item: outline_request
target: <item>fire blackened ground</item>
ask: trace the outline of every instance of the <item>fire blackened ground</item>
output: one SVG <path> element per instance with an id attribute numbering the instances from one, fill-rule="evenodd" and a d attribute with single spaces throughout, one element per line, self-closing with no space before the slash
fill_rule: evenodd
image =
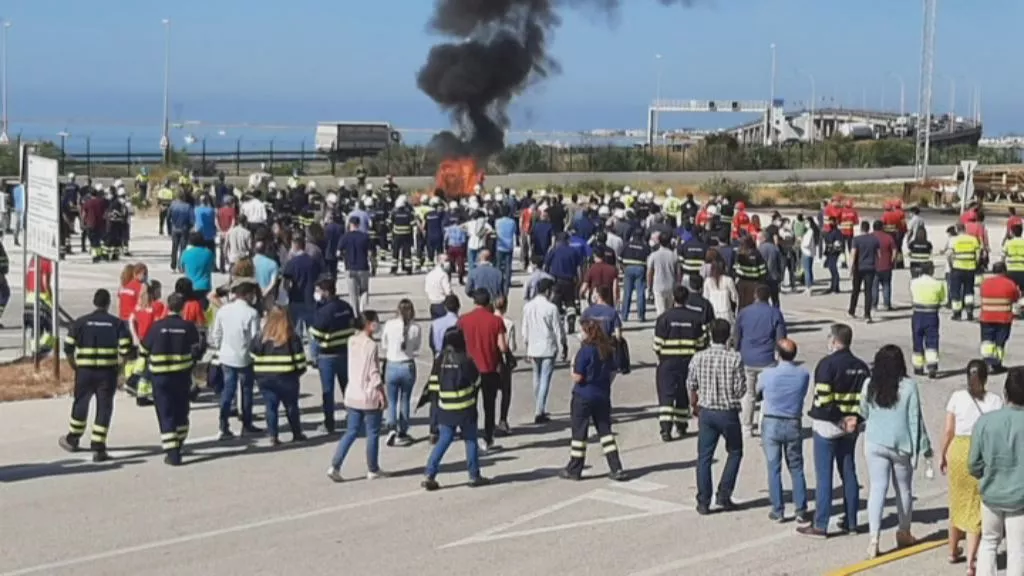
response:
<path id="1" fill-rule="evenodd" d="M 94 466 L 85 455 L 62 453 L 55 442 L 67 425 L 68 399 L 0 404 L 0 488 L 3 492 L 0 549 L 0 576 L 36 574 L 82 576 L 143 573 L 155 575 L 339 573 L 426 576 L 481 573 L 508 575 L 564 574 L 593 576 L 709 574 L 770 574 L 817 575 L 862 559 L 868 543 L 865 535 L 813 541 L 794 535 L 794 523 L 776 524 L 768 520 L 765 460 L 757 440 L 746 440 L 736 495 L 741 511 L 701 517 L 694 512 L 696 437 L 665 444 L 657 436 L 651 318 L 645 324 L 629 323 L 627 334 L 638 369 L 615 381 L 616 433 L 623 460 L 634 479 L 624 484 L 610 483 L 596 437 L 591 442 L 584 482 L 567 482 L 554 476 L 569 456 L 568 412 L 571 382 L 566 366 L 558 366 L 549 403 L 554 421 L 534 426 L 531 372 L 523 368 L 514 375 L 511 421 L 515 434 L 499 441 L 503 449 L 482 456 L 482 470 L 496 484 L 483 488 L 467 488 L 462 445 L 453 445 L 438 479 L 444 488 L 434 494 L 418 487 L 428 452 L 425 412 L 414 414 L 412 434 L 419 442 L 408 448 L 381 447 L 381 465 L 394 477 L 366 481 L 362 439 L 354 446 L 342 472 L 348 481 L 335 485 L 324 476 L 337 439 L 318 435 L 320 388 L 314 372 L 303 377 L 303 414 L 312 440 L 301 446 L 268 447 L 264 440 L 216 443 L 216 407 L 207 400 L 194 405 L 187 465 L 173 470 L 162 465 L 153 408 L 137 408 L 129 397 L 119 397 L 110 434 L 113 462 Z M 939 380 L 921 382 L 925 419 L 933 443 L 939 442 L 947 397 L 965 383 L 957 371 L 978 354 L 978 325 L 942 321 L 942 369 L 955 373 Z M 783 295 L 783 307 L 801 351 L 798 358 L 811 368 L 825 353 L 828 324 L 843 319 L 848 295 L 812 297 Z M 896 311 L 879 314 L 877 325 L 854 321 L 854 351 L 868 360 L 882 344 L 897 343 L 910 355 L 908 273 L 897 272 L 894 290 Z M 922 537 L 945 528 L 946 484 L 942 477 L 927 481 L 922 470 L 915 474 L 915 534 Z M 389 316 L 401 298 L 412 298 L 421 317 L 427 310 L 421 277 L 382 277 L 371 280 L 371 305 Z M 947 566 L 941 548 L 897 563 L 900 573 L 961 574 L 964 566 Z M 140 250 L 152 251 L 151 271 L 165 283 L 171 279 L 157 251 L 167 240 L 140 240 Z M 1008 345 L 1010 365 L 1024 362 L 1019 334 Z M 888 507 L 883 549 L 892 548 L 894 509 Z M 68 298 L 75 313 L 88 310 L 87 290 Z M 515 287 L 511 299 L 511 316 L 519 322 L 523 290 Z M 868 476 L 858 448 L 862 501 L 867 497 Z M 815 485 L 809 440 L 804 447 L 809 486 Z M 416 395 L 426 379 L 427 360 L 419 359 Z M 720 446 L 714 471 L 719 474 L 725 454 Z M 935 222 L 931 233 L 939 236 L 948 222 Z M 992 390 L 1001 389 L 1002 377 L 993 379 Z"/>

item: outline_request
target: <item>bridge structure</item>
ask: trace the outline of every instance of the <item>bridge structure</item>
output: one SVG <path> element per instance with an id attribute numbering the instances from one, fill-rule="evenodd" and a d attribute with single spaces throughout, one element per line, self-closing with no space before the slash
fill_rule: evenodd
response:
<path id="1" fill-rule="evenodd" d="M 856 138 L 865 139 L 900 138 L 913 139 L 916 134 L 918 123 L 917 114 L 905 114 L 889 111 L 832 107 L 786 110 L 784 100 L 696 100 L 656 99 L 648 108 L 647 141 L 650 146 L 654 144 L 660 115 L 664 113 L 735 113 L 760 114 L 760 118 L 725 130 L 741 143 L 768 145 L 778 144 L 809 143 L 829 138 L 856 128 Z M 947 114 L 932 116 L 930 141 L 932 145 L 945 146 L 962 144 L 977 145 L 981 139 L 983 126 L 980 117 L 965 118 Z"/>

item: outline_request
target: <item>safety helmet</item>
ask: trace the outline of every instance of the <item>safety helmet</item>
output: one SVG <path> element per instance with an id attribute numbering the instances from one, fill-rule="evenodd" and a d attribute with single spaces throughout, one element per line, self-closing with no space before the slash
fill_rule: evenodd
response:
<path id="1" fill-rule="evenodd" d="M 610 211 L 608 207 L 603 205 L 598 209 L 598 215 L 604 217 L 609 215 Z"/>
<path id="2" fill-rule="evenodd" d="M 714 216 L 718 214 L 719 211 L 717 206 L 713 205 L 712 205 L 708 207 L 707 212 L 710 216 Z"/>
<path id="3" fill-rule="evenodd" d="M 310 190 L 315 190 L 316 188 L 316 181 L 312 180 L 310 180 L 307 184 L 307 188 Z"/>
<path id="4" fill-rule="evenodd" d="M 113 187 L 115 188 L 119 188 L 123 186 L 123 183 L 121 179 L 115 179 L 113 183 Z"/>
<path id="5" fill-rule="evenodd" d="M 76 176 L 74 172 L 69 172 L 67 176 L 68 179 L 72 181 L 74 180 Z"/>
<path id="6" fill-rule="evenodd" d="M 666 197 L 672 197 L 673 195 L 673 189 L 671 188 L 667 188 L 665 192 Z"/>
<path id="7" fill-rule="evenodd" d="M 518 192 L 514 189 L 510 189 L 508 193 L 509 196 L 512 197 L 516 197 L 517 193 Z"/>
<path id="8" fill-rule="evenodd" d="M 623 187 L 623 193 L 628 194 L 631 192 L 631 187 L 627 185 Z"/>
<path id="9" fill-rule="evenodd" d="M 395 203 L 395 207 L 401 207 L 405 206 L 407 200 L 405 195 L 401 195 L 396 198 Z"/>
<path id="10" fill-rule="evenodd" d="M 368 208 L 372 208 L 374 203 L 374 199 L 370 196 L 366 196 L 363 201 L 364 207 Z"/>
<path id="11" fill-rule="evenodd" d="M 501 202 L 505 199 L 503 194 L 499 192 L 494 195 L 494 200 L 497 202 Z"/>
<path id="12" fill-rule="evenodd" d="M 458 203 L 454 201 L 450 201 L 448 206 L 450 210 L 456 210 L 458 207 Z"/>
<path id="13" fill-rule="evenodd" d="M 639 194 L 638 191 L 634 190 L 630 190 L 629 192 L 631 196 L 635 197 L 634 198 L 638 197 Z"/>
<path id="14" fill-rule="evenodd" d="M 622 219 L 626 216 L 626 212 L 623 208 L 619 208 L 614 211 L 613 216 L 618 219 Z"/>
<path id="15" fill-rule="evenodd" d="M 619 190 L 615 190 L 613 193 L 613 198 L 617 199 L 621 197 L 621 193 Z"/>
<path id="16" fill-rule="evenodd" d="M 367 183 L 366 186 L 366 191 L 371 192 L 374 190 L 373 184 L 371 183 Z"/>
<path id="17" fill-rule="evenodd" d="M 117 192 L 116 193 L 118 197 L 125 197 L 127 193 L 126 194 L 126 189 L 122 186 L 117 188 Z"/>
<path id="18" fill-rule="evenodd" d="M 547 195 L 547 191 L 544 189 L 540 189 L 537 194 L 538 194 L 539 197 L 543 197 Z"/>
<path id="19" fill-rule="evenodd" d="M 742 211 L 746 209 L 746 205 L 744 201 L 740 201 L 736 203 L 735 207 L 737 211 Z"/>
<path id="20" fill-rule="evenodd" d="M 432 206 L 436 206 L 441 203 L 441 199 L 435 196 L 429 198 L 429 204 Z"/>
<path id="21" fill-rule="evenodd" d="M 486 194 L 484 198 L 484 201 L 487 202 L 491 202 L 493 201 L 493 197 L 492 194 Z"/>
<path id="22" fill-rule="evenodd" d="M 338 187 L 340 188 L 344 188 L 346 184 L 344 178 L 340 178 L 338 181 Z"/>
<path id="23" fill-rule="evenodd" d="M 502 187 L 500 186 L 495 186 L 493 193 L 496 195 L 502 192 Z"/>
<path id="24" fill-rule="evenodd" d="M 329 193 L 326 197 L 326 203 L 329 205 L 334 205 L 338 202 L 338 198 L 337 194 L 333 193 Z"/>
<path id="25" fill-rule="evenodd" d="M 103 183 L 97 182 L 93 184 L 93 186 L 94 190 L 102 192 L 104 188 L 102 184 Z"/>

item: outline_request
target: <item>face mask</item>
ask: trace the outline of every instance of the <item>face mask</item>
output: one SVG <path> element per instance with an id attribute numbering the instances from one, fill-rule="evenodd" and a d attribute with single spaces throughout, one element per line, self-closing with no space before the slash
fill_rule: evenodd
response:
<path id="1" fill-rule="evenodd" d="M 323 300 L 323 296 L 321 292 L 315 292 L 314 295 L 314 299 L 316 302 L 320 302 Z"/>

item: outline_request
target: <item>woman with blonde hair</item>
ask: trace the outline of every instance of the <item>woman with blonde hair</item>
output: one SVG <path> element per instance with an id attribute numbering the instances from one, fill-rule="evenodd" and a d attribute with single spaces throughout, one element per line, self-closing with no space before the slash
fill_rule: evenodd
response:
<path id="1" fill-rule="evenodd" d="M 146 290 L 146 285 L 148 278 L 148 266 L 142 262 L 135 264 L 127 264 L 123 267 L 120 277 L 118 296 L 119 308 L 119 319 L 127 321 L 136 309 L 140 297 Z"/>
<path id="2" fill-rule="evenodd" d="M 716 318 L 725 320 L 731 323 L 735 323 L 735 311 L 738 306 L 739 297 L 734 280 L 725 273 L 725 266 L 721 259 L 710 260 L 710 270 L 706 280 L 703 285 L 703 296 L 712 306 Z"/>
<path id="3" fill-rule="evenodd" d="M 276 306 L 268 315 L 261 336 L 254 340 L 250 348 L 255 379 L 261 390 L 265 402 L 267 431 L 271 444 L 275 446 L 281 443 L 278 438 L 278 412 L 280 404 L 284 405 L 286 415 L 292 434 L 293 443 L 306 440 L 300 421 L 299 399 L 300 377 L 306 370 L 306 361 L 302 341 L 295 332 L 285 311 Z"/>
<path id="4" fill-rule="evenodd" d="M 960 543 L 966 536 L 968 572 L 973 573 L 981 537 L 981 495 L 978 480 L 969 473 L 968 458 L 974 426 L 983 414 L 1000 409 L 1003 405 L 1003 400 L 999 395 L 986 391 L 988 368 L 983 360 L 975 359 L 967 364 L 967 388 L 953 392 L 946 406 L 945 430 L 941 452 L 940 471 L 949 478 L 949 523 L 948 538 L 950 563 L 955 563 L 965 559 Z"/>
<path id="5" fill-rule="evenodd" d="M 357 333 L 349 339 L 347 347 L 348 383 L 344 392 L 344 402 L 347 410 L 346 431 L 339 441 L 327 473 L 328 478 L 336 482 L 342 482 L 341 467 L 349 450 L 359 434 L 361 428 L 365 428 L 366 441 L 367 479 L 375 479 L 381 474 L 378 462 L 379 442 L 382 414 L 388 403 L 380 373 L 378 347 L 373 337 L 379 326 L 378 314 L 372 310 L 363 310 L 356 320 Z"/>
<path id="6" fill-rule="evenodd" d="M 387 389 L 389 405 L 385 423 L 390 430 L 386 442 L 388 446 L 400 445 L 407 446 L 411 444 L 412 440 L 408 433 L 411 410 L 411 398 L 416 380 L 416 367 L 414 359 L 420 348 L 421 342 L 421 329 L 415 322 L 415 309 L 410 299 L 402 299 L 399 303 L 396 316 L 385 323 L 381 333 L 381 346 L 385 354 L 386 368 L 384 377 Z"/>

